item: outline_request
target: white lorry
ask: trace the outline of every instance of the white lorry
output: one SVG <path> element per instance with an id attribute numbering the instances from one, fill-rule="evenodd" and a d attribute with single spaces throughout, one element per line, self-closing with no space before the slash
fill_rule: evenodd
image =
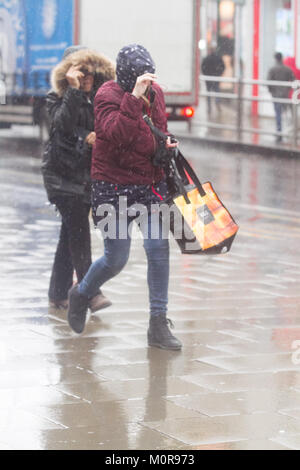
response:
<path id="1" fill-rule="evenodd" d="M 198 105 L 200 62 L 199 40 L 200 32 L 200 0 L 193 0 L 77 0 L 76 10 L 77 37 L 77 42 L 102 52 L 114 60 L 122 47 L 132 43 L 140 43 L 148 49 L 157 65 L 158 82 L 162 87 L 165 93 L 169 120 L 187 120 L 189 123 L 194 115 L 194 108 Z"/>

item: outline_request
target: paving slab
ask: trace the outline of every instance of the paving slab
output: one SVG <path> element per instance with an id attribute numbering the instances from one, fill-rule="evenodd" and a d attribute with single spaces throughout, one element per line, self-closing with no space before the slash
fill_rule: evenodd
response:
<path id="1" fill-rule="evenodd" d="M 230 442 L 253 439 L 253 433 L 258 440 L 270 439 L 275 440 L 284 435 L 284 437 L 299 433 L 300 427 L 300 422 L 292 418 L 284 417 L 277 414 L 270 414 L 265 413 L 260 414 L 229 416 L 224 416 L 212 418 L 201 416 L 198 418 L 180 419 L 176 419 L 153 422 L 144 422 L 143 425 L 160 432 L 169 437 L 182 441 L 188 445 L 202 445 L 215 443 Z"/>

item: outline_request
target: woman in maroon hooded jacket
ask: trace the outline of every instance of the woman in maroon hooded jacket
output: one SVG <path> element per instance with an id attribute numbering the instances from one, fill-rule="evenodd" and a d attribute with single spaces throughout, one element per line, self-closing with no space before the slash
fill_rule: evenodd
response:
<path id="1" fill-rule="evenodd" d="M 144 237 L 144 246 L 148 261 L 148 282 L 150 301 L 150 324 L 148 332 L 148 345 L 173 350 L 181 349 L 181 342 L 171 334 L 167 317 L 169 270 L 169 239 L 163 236 L 162 224 L 159 218 L 152 218 L 153 209 L 167 196 L 167 186 L 163 170 L 153 165 L 152 160 L 157 148 L 156 141 L 150 129 L 143 119 L 145 113 L 151 116 L 154 125 L 162 131 L 167 133 L 167 123 L 164 97 L 161 89 L 155 82 L 155 65 L 149 53 L 144 47 L 134 44 L 121 49 L 117 59 L 117 82 L 111 81 L 103 85 L 95 98 L 95 129 L 97 138 L 93 156 L 92 171 L 92 201 L 94 222 L 101 230 L 104 236 L 105 252 L 103 257 L 94 263 L 81 283 L 70 291 L 68 318 L 71 328 L 78 333 L 84 331 L 88 302 L 103 284 L 122 271 L 128 260 L 131 243 L 130 228 L 137 217 L 136 204 L 145 209 L 140 227 Z M 105 215 L 111 216 L 111 220 L 115 221 L 113 233 L 107 233 L 107 219 Z M 127 202 L 127 209 L 123 207 L 125 197 Z M 167 145 L 172 146 L 169 140 Z"/>

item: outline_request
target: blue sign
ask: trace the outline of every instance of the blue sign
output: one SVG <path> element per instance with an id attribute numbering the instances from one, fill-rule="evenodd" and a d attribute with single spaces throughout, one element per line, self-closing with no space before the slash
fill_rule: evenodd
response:
<path id="1" fill-rule="evenodd" d="M 0 78 L 5 79 L 6 89 L 6 93 L 18 92 L 23 88 L 21 76 L 26 72 L 27 68 L 26 58 L 27 54 L 26 47 L 27 41 L 26 22 L 24 4 L 18 0 L 0 0 Z"/>
<path id="2" fill-rule="evenodd" d="M 73 0 L 0 0 L 0 73 L 9 74 L 16 74 L 14 89 L 15 94 L 44 95 L 49 89 L 49 76 L 53 68 L 61 60 L 64 50 L 73 43 Z M 6 48 L 9 43 L 9 54 Z"/>
<path id="3" fill-rule="evenodd" d="M 73 40 L 73 0 L 24 0 L 25 5 L 27 28 L 27 39 L 28 43 L 27 58 L 29 77 L 29 88 L 33 89 L 45 87 L 49 89 L 49 84 L 46 83 L 46 78 L 55 65 L 61 61 L 64 50 L 72 44 Z"/>

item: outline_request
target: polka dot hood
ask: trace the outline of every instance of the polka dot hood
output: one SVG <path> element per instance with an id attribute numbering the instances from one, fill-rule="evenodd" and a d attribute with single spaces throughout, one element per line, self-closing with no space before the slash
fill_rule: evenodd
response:
<path id="1" fill-rule="evenodd" d="M 117 76 L 117 82 L 122 89 L 127 92 L 132 92 L 135 86 L 137 78 L 145 73 L 155 73 L 156 67 L 154 62 L 150 54 L 143 46 L 136 44 L 131 44 L 133 45 L 125 46 L 119 53 L 117 59 L 117 68 L 116 72 Z"/>

